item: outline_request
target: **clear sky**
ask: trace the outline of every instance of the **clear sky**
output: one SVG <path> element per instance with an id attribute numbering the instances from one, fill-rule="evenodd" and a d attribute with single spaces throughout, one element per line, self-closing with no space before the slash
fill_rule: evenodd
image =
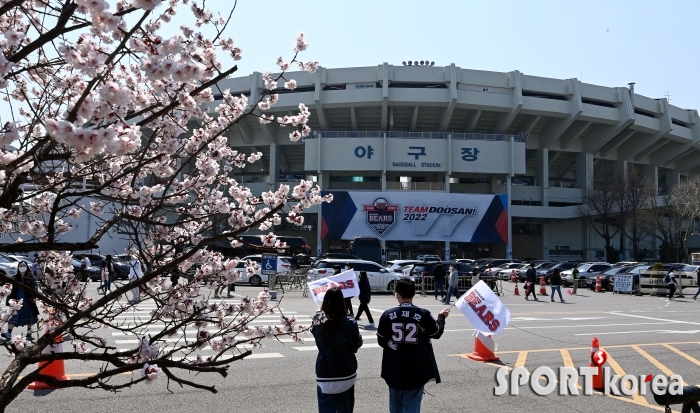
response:
<path id="1" fill-rule="evenodd" d="M 441 66 L 453 63 L 463 68 L 505 72 L 516 70 L 528 75 L 565 79 L 576 78 L 588 83 L 612 87 L 625 86 L 630 82 L 636 82 L 635 92 L 653 98 L 662 98 L 670 91 L 672 105 L 700 110 L 700 79 L 698 75 L 700 28 L 700 0 L 588 0 L 582 1 L 506 0 L 351 0 L 239 0 L 229 34 L 243 50 L 243 60 L 238 62 L 240 76 L 275 69 L 274 60 L 279 54 L 290 55 L 296 34 L 303 30 L 307 35 L 311 47 L 301 56 L 306 60 L 315 60 L 327 68 L 377 65 L 386 62 L 397 65 L 406 60 L 430 60 Z M 230 0 L 209 1 L 207 8 L 223 11 Z"/>

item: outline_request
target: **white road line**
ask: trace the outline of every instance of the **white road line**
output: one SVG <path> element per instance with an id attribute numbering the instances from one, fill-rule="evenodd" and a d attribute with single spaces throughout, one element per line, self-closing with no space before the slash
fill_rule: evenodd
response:
<path id="1" fill-rule="evenodd" d="M 313 346 L 304 346 L 302 347 L 291 347 L 296 350 L 304 352 L 307 351 L 317 351 L 318 349 L 317 347 Z M 367 348 L 382 348 L 378 345 L 380 344 L 372 343 L 368 343 L 370 344 L 363 344 L 360 348 L 360 350 Z"/>
<path id="2" fill-rule="evenodd" d="M 524 330 L 535 329 L 547 329 L 570 328 L 595 327 L 604 327 L 621 326 L 644 325 L 664 325 L 669 323 L 667 322 L 659 322 L 657 323 L 636 323 L 632 324 L 628 323 L 605 324 L 589 325 L 562 325 L 556 326 L 552 325 L 542 326 L 526 326 L 522 327 L 518 326 L 517 328 L 511 327 L 507 327 L 504 329 L 520 329 Z M 448 329 L 444 331 L 449 331 Z"/>
<path id="3" fill-rule="evenodd" d="M 619 332 L 587 333 L 573 334 L 576 336 L 590 336 L 591 334 L 598 335 L 609 335 L 624 334 L 647 333 L 668 333 L 671 331 L 669 330 L 646 330 L 644 331 L 623 331 Z"/>
<path id="4" fill-rule="evenodd" d="M 695 325 L 700 325 L 700 323 L 678 320 L 673 320 L 657 318 L 645 316 L 636 315 L 620 313 L 621 312 L 608 312 L 611 314 L 622 316 L 640 318 L 666 322 L 679 323 Z"/>
<path id="5" fill-rule="evenodd" d="M 254 353 L 244 358 L 243 360 L 252 359 L 259 359 L 280 358 L 284 358 L 285 356 L 279 353 Z M 174 361 L 180 361 L 184 359 L 184 357 L 172 357 L 173 362 Z M 196 356 L 195 358 L 190 357 L 190 360 L 196 360 Z"/>
<path id="6" fill-rule="evenodd" d="M 673 334 L 696 334 L 700 332 L 700 330 L 686 330 L 688 331 L 680 330 L 652 330 L 650 331 L 631 331 L 613 332 L 593 333 L 573 334 L 577 336 L 594 334 L 595 335 L 608 335 L 621 334 L 642 333 L 650 333 Z"/>

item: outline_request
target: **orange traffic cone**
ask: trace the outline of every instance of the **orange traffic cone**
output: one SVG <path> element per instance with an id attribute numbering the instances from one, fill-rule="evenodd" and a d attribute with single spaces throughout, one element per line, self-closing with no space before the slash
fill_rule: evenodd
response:
<path id="1" fill-rule="evenodd" d="M 52 377 L 59 381 L 70 380 L 66 375 L 65 372 L 64 360 L 61 359 L 48 362 L 39 362 L 39 372 L 44 375 Z M 54 353 L 59 354 L 63 352 L 62 346 L 63 340 L 63 335 L 61 334 L 54 339 L 54 344 L 46 347 L 42 350 L 42 354 L 47 354 Z M 36 390 L 47 389 L 52 389 L 56 388 L 43 382 L 36 381 L 28 384 L 28 389 Z M 47 330 L 45 334 L 48 333 L 48 327 Z"/>
<path id="2" fill-rule="evenodd" d="M 517 282 L 515 272 L 516 271 L 512 270 L 511 275 L 510 281 L 513 283 Z"/>
<path id="3" fill-rule="evenodd" d="M 516 280 L 515 288 L 513 294 L 513 295 L 518 296 L 520 295 L 519 292 L 517 281 Z"/>
<path id="4" fill-rule="evenodd" d="M 496 361 L 500 361 L 500 358 L 494 354 L 495 348 L 495 344 L 491 338 L 491 336 L 487 336 L 480 332 L 475 331 L 475 340 L 474 351 L 466 356 L 472 360 L 486 362 Z M 486 345 L 481 341 L 483 340 L 487 343 Z"/>
<path id="5" fill-rule="evenodd" d="M 593 388 L 596 390 L 603 390 L 604 386 L 603 382 L 604 378 L 603 379 L 602 365 L 597 365 L 594 360 L 594 356 L 597 351 L 599 351 L 599 342 L 597 337 L 593 337 L 591 347 L 591 351 L 590 358 L 589 367 L 597 367 L 598 369 L 596 375 L 593 376 Z"/>
<path id="6" fill-rule="evenodd" d="M 540 288 L 539 295 L 543 296 L 547 296 L 546 286 L 545 281 L 545 277 L 543 276 L 541 276 L 540 281 Z"/>
<path id="7" fill-rule="evenodd" d="M 599 275 L 597 275 L 596 280 L 596 284 L 595 291 L 598 292 L 604 292 L 603 287 L 602 289 L 601 276 Z"/>

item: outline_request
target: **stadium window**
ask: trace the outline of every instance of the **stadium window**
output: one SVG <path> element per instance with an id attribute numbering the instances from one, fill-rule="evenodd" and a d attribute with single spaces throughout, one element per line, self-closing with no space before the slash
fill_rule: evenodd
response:
<path id="1" fill-rule="evenodd" d="M 330 176 L 330 182 L 339 183 L 351 183 L 372 182 L 380 182 L 380 177 L 376 176 Z"/>
<path id="2" fill-rule="evenodd" d="M 606 102 L 595 100 L 590 99 L 582 98 L 582 103 L 587 104 L 598 106 L 611 108 L 615 108 L 614 104 L 609 102 Z"/>
<path id="3" fill-rule="evenodd" d="M 656 118 L 656 117 L 653 113 L 643 110 L 636 108 L 634 110 L 635 114 L 637 114 L 648 117 L 652 118 Z"/>
<path id="4" fill-rule="evenodd" d="M 566 97 L 562 95 L 558 95 L 539 92 L 526 91 L 522 91 L 522 95 L 526 97 L 533 97 L 545 99 L 558 100 L 563 101 L 567 101 Z"/>

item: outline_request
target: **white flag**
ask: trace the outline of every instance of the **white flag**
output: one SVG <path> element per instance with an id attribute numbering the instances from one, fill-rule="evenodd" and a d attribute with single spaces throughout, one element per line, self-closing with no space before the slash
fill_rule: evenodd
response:
<path id="1" fill-rule="evenodd" d="M 455 305 L 468 319 L 472 323 L 476 330 L 488 335 L 500 333 L 509 323 L 510 319 L 510 312 L 506 307 L 484 281 L 480 281 L 457 300 Z"/>
<path id="2" fill-rule="evenodd" d="M 322 304 L 325 294 L 329 288 L 338 287 L 342 290 L 344 297 L 352 297 L 357 296 L 360 294 L 358 282 L 355 274 L 353 270 L 349 270 L 339 274 L 331 276 L 307 283 L 313 299 L 320 306 Z"/>

